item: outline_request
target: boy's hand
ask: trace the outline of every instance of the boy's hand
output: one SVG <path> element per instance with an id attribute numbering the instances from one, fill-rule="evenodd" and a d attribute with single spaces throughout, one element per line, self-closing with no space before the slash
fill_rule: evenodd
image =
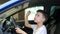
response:
<path id="1" fill-rule="evenodd" d="M 17 33 L 22 33 L 22 30 L 18 27 L 15 28 Z"/>
<path id="2" fill-rule="evenodd" d="M 26 34 L 26 32 L 25 32 L 18 27 L 15 28 L 17 33 L 22 34 Z"/>
<path id="3" fill-rule="evenodd" d="M 31 12 L 29 10 L 26 14 L 26 18 L 27 17 L 29 16 Z"/>

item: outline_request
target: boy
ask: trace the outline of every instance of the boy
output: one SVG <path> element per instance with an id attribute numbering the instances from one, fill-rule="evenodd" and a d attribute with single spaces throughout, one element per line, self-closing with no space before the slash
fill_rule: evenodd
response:
<path id="1" fill-rule="evenodd" d="M 37 10 L 37 12 L 34 19 L 34 22 L 38 24 L 37 25 L 33 25 L 29 24 L 28 20 L 28 16 L 29 16 L 31 12 L 30 11 L 28 12 L 27 13 L 25 17 L 25 26 L 33 29 L 33 34 L 47 34 L 47 31 L 45 25 L 42 24 L 47 20 L 47 16 L 46 12 L 45 12 L 42 10 Z"/>

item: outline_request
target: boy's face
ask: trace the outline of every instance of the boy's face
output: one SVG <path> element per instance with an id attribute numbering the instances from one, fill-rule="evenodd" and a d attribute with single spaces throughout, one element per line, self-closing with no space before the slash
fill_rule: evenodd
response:
<path id="1" fill-rule="evenodd" d="M 41 23 L 45 21 L 45 19 L 42 13 L 38 12 L 37 12 L 34 19 L 34 22 L 39 23 Z"/>

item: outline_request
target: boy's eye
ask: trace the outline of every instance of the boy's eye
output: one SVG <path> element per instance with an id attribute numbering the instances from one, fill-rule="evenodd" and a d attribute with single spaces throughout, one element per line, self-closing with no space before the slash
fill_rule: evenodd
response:
<path id="1" fill-rule="evenodd" d="M 39 16 L 37 13 L 36 16 Z"/>
<path id="2" fill-rule="evenodd" d="M 39 16 L 38 14 L 37 16 Z"/>
<path id="3" fill-rule="evenodd" d="M 37 13 L 36 16 L 39 16 Z"/>

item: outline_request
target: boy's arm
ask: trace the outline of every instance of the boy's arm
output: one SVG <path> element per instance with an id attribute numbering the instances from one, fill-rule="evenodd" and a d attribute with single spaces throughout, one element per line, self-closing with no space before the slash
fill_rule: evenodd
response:
<path id="1" fill-rule="evenodd" d="M 25 26 L 31 28 L 31 24 L 29 24 L 28 20 L 28 16 L 29 16 L 31 12 L 29 11 L 28 11 L 25 17 Z"/>

